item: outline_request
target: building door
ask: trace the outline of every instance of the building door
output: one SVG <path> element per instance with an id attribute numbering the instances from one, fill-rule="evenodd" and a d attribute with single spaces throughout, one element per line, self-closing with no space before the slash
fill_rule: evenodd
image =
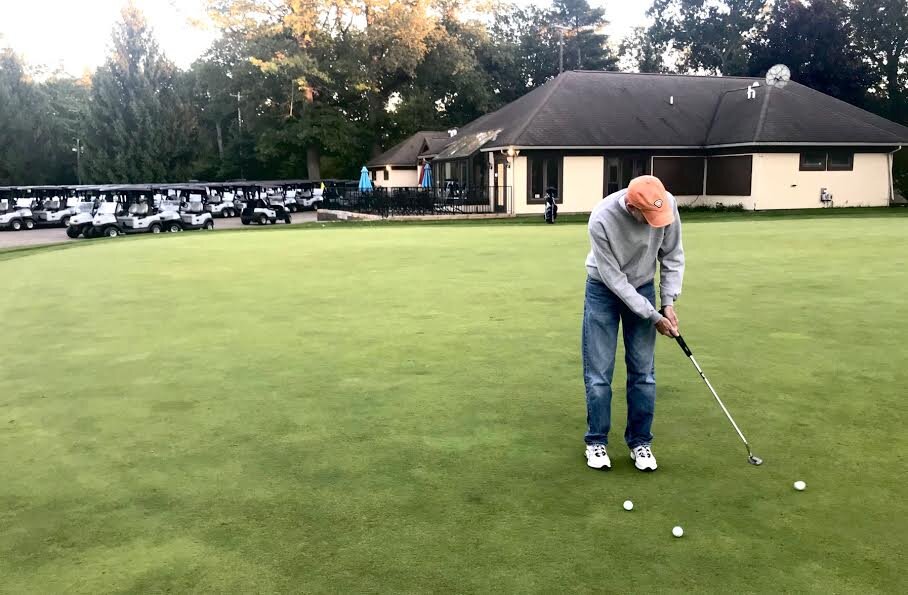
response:
<path id="1" fill-rule="evenodd" d="M 493 198 L 493 205 L 496 213 L 502 212 L 507 212 L 508 204 L 508 161 L 506 156 L 496 155 L 494 163 Z"/>
<path id="2" fill-rule="evenodd" d="M 621 190 L 621 174 L 622 166 L 621 159 L 616 157 L 608 157 L 606 160 L 606 196 L 610 195 Z"/>

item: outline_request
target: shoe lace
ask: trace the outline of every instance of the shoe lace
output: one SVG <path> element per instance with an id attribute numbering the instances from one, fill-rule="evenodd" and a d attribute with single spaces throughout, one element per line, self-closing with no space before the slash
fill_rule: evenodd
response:
<path id="1" fill-rule="evenodd" d="M 606 449 L 604 445 L 596 444 L 598 445 L 593 445 L 592 450 L 594 456 L 606 456 Z"/>
<path id="2" fill-rule="evenodd" d="M 651 449 L 649 445 L 644 444 L 639 446 L 635 448 L 635 453 L 637 457 L 642 458 L 652 458 L 653 456 Z"/>

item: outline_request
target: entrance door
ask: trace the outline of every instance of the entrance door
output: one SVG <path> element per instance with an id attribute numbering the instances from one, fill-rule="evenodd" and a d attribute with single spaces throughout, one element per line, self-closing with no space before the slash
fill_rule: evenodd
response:
<path id="1" fill-rule="evenodd" d="M 496 155 L 494 163 L 493 198 L 495 212 L 507 212 L 508 204 L 508 179 L 507 175 L 508 169 L 507 157 Z"/>
<path id="2" fill-rule="evenodd" d="M 606 159 L 606 194 L 607 196 L 619 191 L 622 188 L 621 183 L 621 159 L 616 157 L 610 157 Z"/>

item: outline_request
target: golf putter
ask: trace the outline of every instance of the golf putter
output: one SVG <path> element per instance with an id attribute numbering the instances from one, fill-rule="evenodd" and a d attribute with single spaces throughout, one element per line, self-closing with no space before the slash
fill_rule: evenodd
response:
<path id="1" fill-rule="evenodd" d="M 709 381 L 695 359 L 692 352 L 681 335 L 679 334 L 675 339 L 685 354 L 691 361 L 701 377 L 709 389 L 744 444 L 748 452 L 748 462 L 753 465 L 760 466 L 764 461 L 753 454 L 747 440 Z"/>

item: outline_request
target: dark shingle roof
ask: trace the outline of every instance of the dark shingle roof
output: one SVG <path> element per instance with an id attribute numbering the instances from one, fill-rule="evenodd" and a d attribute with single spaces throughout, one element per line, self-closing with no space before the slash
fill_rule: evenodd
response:
<path id="1" fill-rule="evenodd" d="M 377 167 L 389 165 L 394 166 L 416 166 L 418 157 L 428 145 L 430 140 L 439 139 L 449 139 L 448 133 L 441 131 L 421 131 L 414 134 L 385 152 L 369 161 L 366 166 Z"/>
<path id="2" fill-rule="evenodd" d="M 461 157 L 478 143 L 485 149 L 504 147 L 677 147 L 702 148 L 733 144 L 809 144 L 814 143 L 893 146 L 908 144 L 908 129 L 851 105 L 793 82 L 782 88 L 767 86 L 763 79 L 753 78 L 573 71 L 565 73 L 497 111 L 486 115 L 462 128 L 453 143 L 439 155 L 439 160 Z M 754 100 L 747 100 L 747 87 L 759 82 Z"/>
<path id="3" fill-rule="evenodd" d="M 419 155 L 421 157 L 434 157 L 442 150 L 451 143 L 453 139 L 446 133 L 444 137 L 434 138 L 427 138 L 427 147 L 425 151 Z"/>

